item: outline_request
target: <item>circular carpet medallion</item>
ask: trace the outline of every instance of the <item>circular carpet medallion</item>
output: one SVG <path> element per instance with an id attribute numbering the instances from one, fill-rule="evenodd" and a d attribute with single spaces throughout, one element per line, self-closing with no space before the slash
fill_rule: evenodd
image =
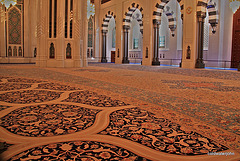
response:
<path id="1" fill-rule="evenodd" d="M 123 102 L 118 100 L 114 100 L 110 97 L 109 97 L 102 95 L 98 95 L 97 93 L 88 91 L 78 91 L 80 92 L 75 92 L 71 93 L 67 99 L 62 102 L 72 102 L 85 104 L 100 107 L 113 107 L 124 106 L 129 105 Z"/>
<path id="2" fill-rule="evenodd" d="M 100 110 L 89 109 L 77 106 L 71 105 L 55 104 L 49 105 L 45 105 L 32 106 L 24 107 L 13 111 L 8 114 L 0 119 L 0 126 L 5 128 L 12 133 L 19 135 L 26 136 L 34 137 L 45 136 L 54 136 L 68 134 L 81 131 L 93 125 L 97 114 Z"/>
<path id="3" fill-rule="evenodd" d="M 51 101 L 59 98 L 62 93 L 63 92 L 57 92 L 41 90 L 27 90 L 25 91 L 21 91 L 9 92 L 1 94 L 0 95 L 0 101 L 2 101 L 10 103 L 26 104 L 33 103 L 39 103 L 49 101 Z"/>
<path id="4" fill-rule="evenodd" d="M 6 91 L 13 90 L 26 89 L 31 87 L 31 84 L 24 84 L 10 83 L 4 83 L 0 84 L 0 91 Z"/>
<path id="5" fill-rule="evenodd" d="M 92 141 L 75 141 L 71 142 L 66 142 L 50 144 L 37 147 L 30 149 L 19 154 L 9 159 L 10 160 L 54 160 L 59 161 L 57 160 L 64 161 L 78 160 L 87 161 L 98 161 L 111 160 L 120 161 L 118 160 L 127 161 L 148 161 L 148 159 L 144 158 L 133 153 L 127 150 L 120 147 L 105 143 L 98 142 Z"/>

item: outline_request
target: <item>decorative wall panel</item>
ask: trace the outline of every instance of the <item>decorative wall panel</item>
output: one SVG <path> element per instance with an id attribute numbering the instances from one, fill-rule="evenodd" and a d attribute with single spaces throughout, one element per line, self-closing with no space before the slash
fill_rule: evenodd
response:
<path id="1" fill-rule="evenodd" d="M 12 57 L 12 56 L 17 57 L 22 57 L 24 56 L 23 49 L 23 0 L 18 0 L 16 5 L 12 6 L 8 9 L 7 8 L 6 21 L 6 26 L 7 44 L 8 52 L 7 56 Z"/>
<path id="2" fill-rule="evenodd" d="M 93 47 L 93 21 L 92 16 L 91 16 L 88 22 L 88 47 Z"/>
<path id="3" fill-rule="evenodd" d="M 8 13 L 8 32 L 9 40 L 9 44 L 16 44 L 20 45 L 21 43 L 21 37 L 22 39 L 21 33 L 22 33 L 21 29 L 22 27 L 21 14 L 18 8 L 16 7 L 12 7 Z"/>

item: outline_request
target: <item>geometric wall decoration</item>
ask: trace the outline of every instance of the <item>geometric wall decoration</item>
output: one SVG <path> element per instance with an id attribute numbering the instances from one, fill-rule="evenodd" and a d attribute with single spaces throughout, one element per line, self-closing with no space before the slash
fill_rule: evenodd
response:
<path id="1" fill-rule="evenodd" d="M 21 29 L 22 25 L 21 20 L 21 14 L 19 10 L 15 7 L 13 7 L 9 9 L 11 10 L 9 11 L 8 12 L 8 32 L 9 40 L 9 44 L 16 44 L 21 45 Z"/>
<path id="2" fill-rule="evenodd" d="M 93 47 L 93 18 L 91 15 L 88 22 L 88 47 Z"/>

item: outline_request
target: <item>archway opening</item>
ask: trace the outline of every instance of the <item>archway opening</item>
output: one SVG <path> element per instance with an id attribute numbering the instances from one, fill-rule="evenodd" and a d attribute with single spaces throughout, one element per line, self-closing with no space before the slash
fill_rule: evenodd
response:
<path id="1" fill-rule="evenodd" d="M 112 16 L 109 22 L 108 28 L 107 39 L 107 51 L 106 55 L 108 62 L 115 63 L 115 54 L 116 48 L 115 50 L 116 44 L 116 23 L 114 17 Z"/>
<path id="2" fill-rule="evenodd" d="M 88 20 L 88 41 L 87 45 L 88 43 L 87 52 L 87 57 L 90 58 L 94 58 L 94 49 L 93 51 L 94 47 L 94 16 L 93 18 L 92 14 Z"/>
<path id="3" fill-rule="evenodd" d="M 130 20 L 131 20 L 130 27 L 128 47 L 129 45 L 129 59 L 130 63 L 137 64 L 141 64 L 142 59 L 142 55 L 143 37 L 143 32 L 140 25 L 142 25 L 142 15 L 139 9 L 136 9 L 132 16 Z"/>
<path id="4" fill-rule="evenodd" d="M 233 16 L 233 28 L 232 45 L 232 49 L 231 64 L 231 68 L 238 68 L 240 71 L 240 44 L 239 46 L 240 42 L 240 10 L 239 8 Z"/>
<path id="5" fill-rule="evenodd" d="M 172 0 L 167 3 L 164 8 L 163 13 L 161 16 L 161 23 L 159 27 L 159 59 L 162 65 L 170 65 L 179 66 L 182 56 L 182 26 L 181 9 L 180 5 L 177 0 Z"/>

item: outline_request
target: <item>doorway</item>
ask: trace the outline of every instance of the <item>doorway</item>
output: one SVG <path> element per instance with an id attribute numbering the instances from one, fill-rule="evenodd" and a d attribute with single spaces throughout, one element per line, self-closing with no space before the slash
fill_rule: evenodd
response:
<path id="1" fill-rule="evenodd" d="M 111 63 L 115 63 L 115 51 L 111 51 Z"/>
<path id="2" fill-rule="evenodd" d="M 234 14 L 233 19 L 233 28 L 232 45 L 232 55 L 231 62 L 232 60 L 231 67 L 232 68 L 237 68 L 239 64 L 240 60 L 240 9 L 238 9 L 238 11 Z"/>

